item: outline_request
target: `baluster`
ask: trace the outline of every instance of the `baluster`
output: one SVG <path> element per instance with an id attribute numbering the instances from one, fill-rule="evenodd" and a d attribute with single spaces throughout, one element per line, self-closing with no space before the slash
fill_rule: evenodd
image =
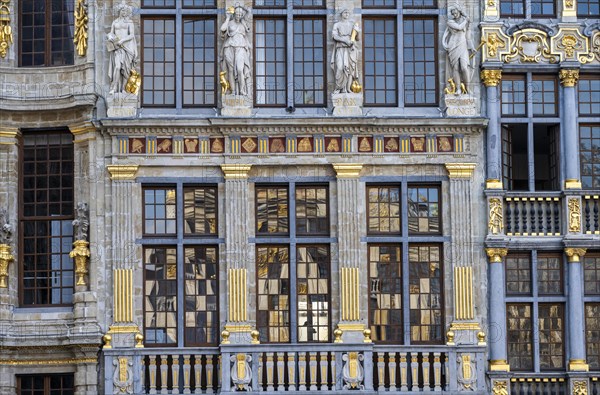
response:
<path id="1" fill-rule="evenodd" d="M 552 232 L 552 219 L 554 214 L 553 213 L 553 207 L 551 202 L 551 198 L 545 198 L 545 202 L 546 206 L 545 208 L 546 218 L 546 228 L 545 233 L 547 234 L 551 234 Z"/>
<path id="2" fill-rule="evenodd" d="M 274 383 L 273 379 L 274 371 L 273 353 L 271 352 L 267 352 L 266 355 L 267 363 L 266 361 L 267 375 L 267 391 L 274 391 Z"/>
<path id="3" fill-rule="evenodd" d="M 423 353 L 422 356 L 422 360 L 423 382 L 424 386 L 423 391 L 427 391 L 431 389 L 430 382 L 430 354 L 428 353 Z"/>
<path id="4" fill-rule="evenodd" d="M 325 352 L 319 352 L 319 361 L 321 377 L 320 386 L 321 391 L 327 391 L 328 389 L 328 379 L 327 381 L 328 373 L 328 369 L 329 363 L 327 358 L 328 354 Z"/>
<path id="5" fill-rule="evenodd" d="M 142 355 L 140 361 L 141 362 L 140 365 L 141 370 L 140 373 L 140 379 L 142 392 L 145 393 L 146 388 L 145 387 L 146 367 L 146 360 L 145 356 Z"/>
<path id="6" fill-rule="evenodd" d="M 519 207 L 520 203 L 519 202 L 519 198 L 514 198 L 514 208 L 513 213 L 515 220 L 515 234 L 519 234 L 521 233 L 521 229 L 520 212 Z"/>
<path id="7" fill-rule="evenodd" d="M 412 387 L 412 391 L 419 391 L 418 373 L 419 369 L 418 358 L 418 354 L 416 353 L 411 353 L 411 373 Z"/>
<path id="8" fill-rule="evenodd" d="M 180 392 L 179 383 L 180 357 L 179 355 L 173 355 L 172 358 L 171 372 L 172 388 L 171 394 L 179 394 Z"/>
<path id="9" fill-rule="evenodd" d="M 206 376 L 206 389 L 205 393 L 209 394 L 214 392 L 214 383 L 213 385 L 214 377 L 214 370 L 215 368 L 213 364 L 214 362 L 214 355 L 205 355 L 205 361 L 204 368 Z M 217 372 L 219 372 L 218 365 L 216 366 Z"/>
<path id="10" fill-rule="evenodd" d="M 306 355 L 303 351 L 298 354 L 299 364 L 299 391 L 306 391 Z"/>
<path id="11" fill-rule="evenodd" d="M 434 370 L 434 391 L 440 391 L 442 390 L 441 385 L 441 354 L 439 353 L 434 353 L 434 362 L 433 366 Z"/>
<path id="12" fill-rule="evenodd" d="M 512 202 L 510 199 L 506 199 L 504 204 L 505 208 L 505 214 L 504 212 L 506 228 L 505 231 L 508 235 L 512 233 L 513 231 L 512 220 L 513 222 L 512 207 Z"/>
<path id="13" fill-rule="evenodd" d="M 293 352 L 288 352 L 287 355 L 287 359 L 288 381 L 289 385 L 288 387 L 288 391 L 296 391 L 296 387 L 295 376 L 296 372 L 295 359 L 295 353 Z"/>
<path id="14" fill-rule="evenodd" d="M 553 233 L 556 235 L 560 235 L 561 233 L 560 220 L 561 222 L 561 214 L 559 198 L 555 198 L 553 199 L 553 203 L 555 210 L 555 215 L 554 222 L 555 224 Z"/>
<path id="15" fill-rule="evenodd" d="M 389 385 L 389 391 L 391 392 L 395 392 L 396 390 L 396 369 L 397 365 L 396 360 L 396 355 L 398 355 L 394 352 L 395 353 L 388 353 L 389 358 L 388 363 Z"/>
<path id="16" fill-rule="evenodd" d="M 156 394 L 157 392 L 156 390 L 157 386 L 156 382 L 157 374 L 156 357 L 155 355 L 151 355 L 147 358 L 149 358 L 149 394 Z"/>
<path id="17" fill-rule="evenodd" d="M 527 213 L 527 232 L 528 234 L 532 234 L 536 232 L 535 227 L 535 210 L 534 206 L 535 204 L 535 198 L 529 198 L 528 200 L 527 198 L 525 203 L 527 208 L 528 208 Z"/>
<path id="18" fill-rule="evenodd" d="M 258 370 L 257 372 L 258 382 L 256 385 L 258 391 L 263 391 L 264 389 L 263 369 L 263 361 L 264 353 L 259 353 L 258 356 Z M 255 387 L 254 384 L 253 387 Z"/>
<path id="19" fill-rule="evenodd" d="M 400 353 L 400 365 L 401 387 L 401 391 L 408 391 L 408 385 L 407 368 L 408 370 L 407 361 L 407 354 L 405 353 Z"/>
<path id="20" fill-rule="evenodd" d="M 385 389 L 385 353 L 383 352 L 376 352 L 377 358 L 377 369 L 378 391 L 384 391 Z"/>
<path id="21" fill-rule="evenodd" d="M 277 377 L 277 385 L 278 391 L 284 391 L 285 379 L 284 371 L 285 365 L 284 367 L 285 361 L 285 357 L 283 352 L 278 352 L 276 355 Z"/>
<path id="22" fill-rule="evenodd" d="M 585 231 L 592 231 L 594 230 L 590 228 L 591 223 L 590 219 L 591 217 L 590 213 L 591 215 L 590 207 L 591 197 L 587 196 L 586 195 L 583 201 L 584 203 L 584 207 L 583 211 L 584 217 Z"/>
<path id="23" fill-rule="evenodd" d="M 195 355 L 194 358 L 193 372 L 194 378 L 194 394 L 198 394 L 202 393 L 201 372 L 202 367 L 201 360 L 201 355 Z"/>
<path id="24" fill-rule="evenodd" d="M 539 234 L 545 234 L 544 228 L 543 209 L 543 198 L 539 197 L 537 199 L 537 221 L 538 225 L 537 226 L 537 230 Z"/>
<path id="25" fill-rule="evenodd" d="M 183 356 L 183 380 L 184 378 L 183 386 L 184 390 L 183 391 L 184 394 L 190 394 L 191 392 L 190 387 L 191 389 L 191 383 L 190 385 L 191 377 L 191 373 L 190 356 L 191 355 L 187 354 Z"/>
<path id="26" fill-rule="evenodd" d="M 332 391 L 335 391 L 336 389 L 337 378 L 336 373 L 336 356 L 335 352 L 331 352 L 330 355 L 330 366 L 332 381 L 331 380 Z"/>
<path id="27" fill-rule="evenodd" d="M 600 229 L 599 223 L 600 219 L 599 210 L 600 212 L 600 198 L 599 198 L 595 196 L 594 199 L 594 229 L 597 233 Z"/>
<path id="28" fill-rule="evenodd" d="M 310 360 L 309 359 L 310 377 L 310 390 L 315 392 L 318 388 L 317 387 L 317 352 L 312 352 L 312 350 L 309 354 Z"/>
<path id="29" fill-rule="evenodd" d="M 161 361 L 160 369 L 161 387 L 161 394 L 167 394 L 169 393 L 168 388 L 168 356 L 166 355 L 160 355 Z"/>

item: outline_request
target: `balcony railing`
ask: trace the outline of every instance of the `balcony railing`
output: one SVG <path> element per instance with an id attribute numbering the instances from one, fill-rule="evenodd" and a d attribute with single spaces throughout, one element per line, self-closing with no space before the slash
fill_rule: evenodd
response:
<path id="1" fill-rule="evenodd" d="M 600 234 L 600 195 L 584 195 L 582 200 L 583 222 L 583 230 L 585 234 Z"/>
<path id="2" fill-rule="evenodd" d="M 560 197 L 556 194 L 551 195 L 523 196 L 506 197 L 504 210 L 505 212 L 505 231 L 508 236 L 557 236 L 561 235 L 562 223 L 562 211 Z"/>
<path id="3" fill-rule="evenodd" d="M 107 349 L 103 351 L 106 374 L 105 379 L 105 394 L 128 387 L 136 394 L 202 394 L 244 392 L 248 393 L 269 392 L 344 392 L 351 391 L 361 393 L 411 393 L 416 392 L 437 393 L 458 391 L 460 385 L 476 394 L 485 394 L 485 376 L 484 347 L 466 346 L 384 346 L 367 343 L 353 344 L 341 343 L 313 344 L 292 344 L 222 345 L 217 348 L 187 348 L 183 349 L 155 348 Z"/>
<path id="4" fill-rule="evenodd" d="M 562 377 L 559 378 L 555 377 L 541 377 L 529 378 L 521 377 L 517 378 L 511 378 L 511 394 L 516 395 L 534 394 L 555 395 L 564 395 L 568 394 L 568 381 Z"/>

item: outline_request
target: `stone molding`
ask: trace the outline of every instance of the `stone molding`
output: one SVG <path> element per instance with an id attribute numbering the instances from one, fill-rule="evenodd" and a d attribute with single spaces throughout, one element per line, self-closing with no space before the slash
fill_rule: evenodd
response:
<path id="1" fill-rule="evenodd" d="M 107 169 L 110 174 L 111 180 L 127 181 L 131 181 L 135 179 L 138 170 L 140 165 L 107 165 Z"/>

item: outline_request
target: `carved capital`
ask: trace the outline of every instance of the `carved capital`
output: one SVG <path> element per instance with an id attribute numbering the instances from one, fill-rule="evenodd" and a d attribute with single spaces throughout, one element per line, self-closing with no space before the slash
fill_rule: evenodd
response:
<path id="1" fill-rule="evenodd" d="M 8 268 L 10 263 L 14 261 L 14 257 L 11 253 L 11 249 L 10 245 L 4 244 L 0 244 L 0 288 L 7 288 Z"/>
<path id="2" fill-rule="evenodd" d="M 506 248 L 486 248 L 486 253 L 490 260 L 490 263 L 501 263 L 506 256 L 508 251 Z"/>
<path id="3" fill-rule="evenodd" d="M 486 87 L 494 87 L 498 86 L 502 78 L 502 71 L 497 69 L 486 69 L 481 71 L 480 76 L 482 81 Z"/>
<path id="4" fill-rule="evenodd" d="M 363 164 L 359 163 L 346 163 L 342 164 L 334 164 L 332 165 L 337 174 L 337 178 L 358 178 L 361 170 L 362 170 Z"/>
<path id="5" fill-rule="evenodd" d="M 139 165 L 108 165 L 107 168 L 110 174 L 110 178 L 113 180 L 123 180 L 121 181 L 129 180 L 131 181 L 135 179 L 137 172 L 139 168 Z"/>
<path id="6" fill-rule="evenodd" d="M 248 175 L 252 165 L 242 164 L 221 164 L 221 168 L 224 174 L 225 180 L 232 179 L 244 179 L 248 178 Z"/>
<path id="7" fill-rule="evenodd" d="M 568 260 L 568 262 L 573 263 L 580 262 L 580 258 L 584 256 L 588 249 L 584 248 L 574 248 L 570 247 L 565 249 L 564 251 L 567 256 Z"/>
<path id="8" fill-rule="evenodd" d="M 476 165 L 475 163 L 446 163 L 445 166 L 449 174 L 449 178 L 471 178 L 474 172 Z"/>
<path id="9" fill-rule="evenodd" d="M 564 87 L 574 87 L 577 83 L 579 79 L 579 70 L 577 69 L 561 69 L 559 72 L 559 76 L 561 83 Z"/>

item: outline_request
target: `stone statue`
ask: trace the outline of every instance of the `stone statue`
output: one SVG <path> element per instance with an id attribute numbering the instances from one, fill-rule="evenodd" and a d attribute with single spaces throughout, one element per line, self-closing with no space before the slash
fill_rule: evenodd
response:
<path id="1" fill-rule="evenodd" d="M 358 57 L 359 51 L 357 45 L 360 29 L 360 25 L 349 19 L 350 13 L 349 9 L 345 9 L 340 12 L 341 19 L 333 25 L 332 33 L 332 37 L 335 43 L 330 63 L 335 75 L 335 85 L 334 94 L 339 93 L 359 93 L 361 88 L 358 82 L 359 77 L 358 72 Z"/>
<path id="2" fill-rule="evenodd" d="M 88 236 L 89 223 L 88 204 L 81 202 L 77 204 L 76 213 L 76 219 L 72 222 L 74 233 L 74 240 L 87 240 Z"/>
<path id="3" fill-rule="evenodd" d="M 107 49 L 110 53 L 110 57 L 108 73 L 110 80 L 110 93 L 119 93 L 126 92 L 127 82 L 133 73 L 134 78 L 137 74 L 135 67 L 138 61 L 137 45 L 134 32 L 134 24 L 131 18 L 133 9 L 124 1 L 115 8 L 118 17 L 112 22 L 111 31 L 107 35 Z"/>
<path id="4" fill-rule="evenodd" d="M 226 74 L 226 81 L 228 82 L 227 91 L 231 92 L 236 95 L 248 96 L 248 85 L 251 81 L 250 68 L 250 59 L 251 47 L 248 37 L 250 30 L 250 24 L 247 18 L 251 10 L 239 5 L 227 9 L 225 22 L 220 26 L 221 34 L 224 40 L 221 59 L 221 68 Z"/>
<path id="5" fill-rule="evenodd" d="M 442 39 L 442 44 L 447 53 L 447 77 L 452 80 L 450 86 L 454 85 L 456 88 L 446 91 L 452 93 L 468 93 L 468 88 L 474 68 L 471 62 L 471 58 L 470 54 L 475 52 L 475 48 L 472 41 L 471 22 L 469 18 L 458 4 L 449 5 L 449 13 L 447 26 Z"/>
<path id="6" fill-rule="evenodd" d="M 5 209 L 0 209 L 0 245 L 9 245 L 12 241 L 13 229 L 10 223 L 7 210 Z"/>

